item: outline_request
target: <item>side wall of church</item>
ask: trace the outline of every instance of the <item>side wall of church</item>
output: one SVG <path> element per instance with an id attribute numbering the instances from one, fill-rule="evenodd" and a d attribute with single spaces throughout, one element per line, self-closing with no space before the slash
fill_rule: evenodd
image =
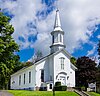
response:
<path id="1" fill-rule="evenodd" d="M 53 68 L 54 64 L 54 58 L 53 54 L 50 58 L 49 56 L 49 81 L 53 81 L 54 79 L 54 66 Z"/>
<path id="2" fill-rule="evenodd" d="M 35 84 L 35 66 L 34 65 L 27 68 L 20 70 L 14 74 L 12 75 L 11 76 L 11 89 L 27 89 L 34 90 Z M 31 75 L 30 80 L 29 82 L 29 71 Z"/>
<path id="3" fill-rule="evenodd" d="M 45 69 L 47 68 L 48 69 L 46 65 L 46 62 L 47 64 L 48 60 L 43 60 L 43 61 L 36 65 L 36 86 L 37 88 L 42 87 L 42 85 L 41 81 L 42 83 L 41 78 L 41 70 L 44 70 L 44 82 L 46 78 L 47 80 L 46 76 L 47 78 L 46 74 L 47 76 L 48 72 L 47 73 Z"/>
<path id="4" fill-rule="evenodd" d="M 53 80 L 53 56 L 49 56 L 51 57 L 48 57 L 44 60 L 38 64 L 36 66 L 36 87 L 38 88 L 43 87 L 47 87 L 45 84 L 48 82 Z M 44 70 L 44 81 L 41 80 L 41 70 Z"/>
<path id="5" fill-rule="evenodd" d="M 69 77 L 70 75 L 69 79 L 69 83 L 66 85 L 69 87 L 75 87 L 75 73 L 74 69 L 70 68 L 70 70 Z"/>

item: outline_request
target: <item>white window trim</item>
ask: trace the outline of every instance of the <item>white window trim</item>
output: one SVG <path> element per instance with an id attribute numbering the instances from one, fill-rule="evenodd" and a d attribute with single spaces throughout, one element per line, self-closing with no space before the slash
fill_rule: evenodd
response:
<path id="1" fill-rule="evenodd" d="M 66 58 L 63 57 L 58 58 L 60 59 L 61 63 L 61 69 L 64 70 L 64 59 Z"/>

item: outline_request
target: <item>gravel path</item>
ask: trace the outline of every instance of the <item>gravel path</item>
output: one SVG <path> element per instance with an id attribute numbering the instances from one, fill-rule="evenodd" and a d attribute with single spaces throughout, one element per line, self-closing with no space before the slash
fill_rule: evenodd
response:
<path id="1" fill-rule="evenodd" d="M 14 96 L 5 90 L 0 90 L 0 96 Z"/>

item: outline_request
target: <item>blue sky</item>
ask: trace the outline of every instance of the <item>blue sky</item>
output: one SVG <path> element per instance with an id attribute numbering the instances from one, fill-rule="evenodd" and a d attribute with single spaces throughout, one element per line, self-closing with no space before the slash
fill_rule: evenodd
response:
<path id="1" fill-rule="evenodd" d="M 20 56 L 20 61 L 26 61 L 33 57 L 33 56 L 38 50 L 42 51 L 42 52 L 44 56 L 48 54 L 50 50 L 49 47 L 51 44 L 51 37 L 50 33 L 53 29 L 55 16 L 57 5 L 60 11 L 60 15 L 62 28 L 63 29 L 65 33 L 65 37 L 64 42 L 66 46 L 66 50 L 70 53 L 77 58 L 78 57 L 83 56 L 96 57 L 97 59 L 97 47 L 98 39 L 100 39 L 100 0 L 87 0 L 61 0 L 0 0 L 0 7 L 5 15 L 12 17 L 10 23 L 14 26 L 15 30 L 13 37 L 15 40 L 20 46 L 20 52 L 16 53 Z"/>

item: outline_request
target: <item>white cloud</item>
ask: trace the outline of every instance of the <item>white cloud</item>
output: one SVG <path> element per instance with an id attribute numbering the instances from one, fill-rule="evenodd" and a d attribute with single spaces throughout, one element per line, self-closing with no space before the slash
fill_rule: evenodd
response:
<path id="1" fill-rule="evenodd" d="M 53 29 L 54 20 L 55 14 L 55 10 L 54 10 L 46 16 L 47 5 L 41 3 L 41 0 L 18 0 L 15 2 L 11 2 L 10 0 L 6 0 L 5 2 L 0 1 L 1 7 L 2 8 L 8 8 L 8 9 L 14 16 L 14 18 L 12 18 L 11 23 L 15 27 L 15 31 L 13 35 L 13 36 L 18 44 L 22 45 L 21 49 L 22 48 L 25 48 L 31 46 L 29 47 L 35 48 L 35 50 L 39 49 L 43 51 L 45 54 L 49 52 L 49 47 L 51 43 L 51 38 L 50 33 Z M 94 26 L 100 24 L 100 0 L 60 0 L 58 2 L 58 6 L 60 10 L 60 14 L 62 26 L 62 28 L 65 32 L 65 37 L 68 39 L 65 39 L 65 42 L 67 50 L 72 53 L 74 52 L 74 50 L 82 47 L 81 43 L 84 43 L 89 42 L 89 39 L 91 35 L 92 37 L 94 30 L 98 29 Z M 32 35 L 34 36 L 37 35 L 37 40 L 34 42 L 29 42 L 28 37 Z M 38 17 L 37 16 L 38 11 L 43 11 L 45 12 L 43 16 L 43 14 Z M 33 24 L 36 28 L 33 27 L 31 28 L 26 25 L 31 22 L 33 22 Z M 17 37 L 22 36 L 25 40 L 25 42 L 20 41 Z M 91 54 L 92 50 L 90 53 L 88 50 L 88 54 Z"/>
<path id="2" fill-rule="evenodd" d="M 93 55 L 96 49 L 96 47 L 95 45 L 91 51 L 90 49 L 87 53 L 87 56 Z"/>
<path id="3" fill-rule="evenodd" d="M 22 47 L 20 48 L 25 48 L 30 46 L 32 42 L 29 42 L 28 40 L 29 36 L 33 35 L 33 36 L 37 35 L 37 31 L 36 28 L 33 27 L 36 26 L 37 28 L 36 22 L 37 18 L 36 16 L 37 12 L 44 9 L 45 7 L 45 5 L 41 4 L 41 0 L 19 0 L 15 1 L 5 0 L 5 2 L 3 1 L 0 2 L 1 5 L 0 5 L 2 9 L 6 9 L 14 15 L 15 16 L 11 19 L 10 23 L 14 26 L 15 30 L 14 34 L 13 35 L 13 36 L 17 43 L 21 45 Z M 18 39 L 20 35 L 22 37 L 25 39 L 24 42 L 23 42 Z M 26 24 L 30 24 L 28 23 L 33 23 L 33 25 L 31 28 Z"/>
<path id="4" fill-rule="evenodd" d="M 95 24 L 96 25 L 100 23 L 100 15 L 99 10 L 100 12 L 100 7 L 99 5 L 100 1 L 98 0 L 94 1 L 88 0 L 89 1 L 85 0 L 65 0 L 67 1 L 63 0 L 59 0 L 59 6 L 61 10 L 59 11 L 61 12 L 62 26 L 64 30 L 66 33 L 65 35 L 68 39 L 65 40 L 65 44 L 66 43 L 68 47 L 66 48 L 71 52 L 73 52 L 76 47 L 76 49 L 80 47 L 81 47 L 81 43 L 83 43 L 88 42 L 91 35 L 93 35 L 94 30 L 96 30 Z"/>
<path id="5" fill-rule="evenodd" d="M 100 35 L 98 35 L 97 38 L 100 39 Z"/>

